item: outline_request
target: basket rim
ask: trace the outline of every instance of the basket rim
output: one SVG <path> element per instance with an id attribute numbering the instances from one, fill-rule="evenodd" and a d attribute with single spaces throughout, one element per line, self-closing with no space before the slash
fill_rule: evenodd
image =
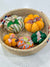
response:
<path id="1" fill-rule="evenodd" d="M 13 48 L 5 44 L 1 39 L 0 37 L 0 40 L 1 45 L 2 45 L 6 46 L 5 47 L 15 51 L 23 51 L 21 52 L 31 51 L 38 48 L 44 44 L 48 39 L 50 36 L 50 32 L 47 36 L 47 38 L 40 44 L 35 47 L 34 47 L 30 49 L 26 49 L 22 50 L 24 49 L 19 49 Z M 16 9 L 9 11 L 2 16 L 0 18 L 1 19 L 7 14 L 14 11 L 20 10 L 24 10 L 24 9 L 28 10 L 32 10 L 40 12 L 45 16 L 48 21 L 48 25 L 50 25 L 49 21 L 50 23 L 50 21 L 46 15 L 42 12 L 37 10 L 35 10 L 31 8 L 32 9 L 26 8 L 22 8 L 20 9 Z"/>

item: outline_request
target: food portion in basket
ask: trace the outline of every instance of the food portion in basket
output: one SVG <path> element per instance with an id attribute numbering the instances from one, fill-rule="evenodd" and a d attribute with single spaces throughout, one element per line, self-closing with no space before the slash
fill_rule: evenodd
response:
<path id="1" fill-rule="evenodd" d="M 44 41 L 47 36 L 46 34 L 41 31 L 38 31 L 34 33 L 31 35 L 31 38 L 34 44 L 38 44 L 37 45 Z"/>
<path id="2" fill-rule="evenodd" d="M 17 41 L 17 46 L 18 48 L 27 49 L 34 47 L 34 45 L 30 37 L 28 36 L 24 37 L 20 37 L 18 43 Z"/>
<path id="3" fill-rule="evenodd" d="M 10 32 L 17 33 L 21 31 L 24 27 L 24 25 L 23 18 L 21 16 L 13 15 L 7 15 L 9 16 L 5 16 L 4 19 L 1 20 L 0 28 L 1 26 L 2 28 L 4 24 L 4 28 L 8 30 Z"/>
<path id="4" fill-rule="evenodd" d="M 27 16 L 27 18 L 26 16 L 24 20 L 25 28 L 27 31 L 35 33 L 35 32 L 40 30 L 44 28 L 44 23 L 42 18 L 38 15 L 35 15 L 31 14 Z"/>
<path id="5" fill-rule="evenodd" d="M 18 37 L 13 33 L 8 33 L 10 34 L 6 34 L 3 38 L 4 43 L 9 46 L 13 47 L 17 47 L 21 49 L 28 49 L 34 47 L 34 45 L 30 37 L 29 36 L 25 37 L 16 38 Z"/>
<path id="6" fill-rule="evenodd" d="M 3 38 L 3 40 L 6 45 L 15 47 L 16 46 L 16 42 L 15 41 L 17 37 L 14 33 L 8 33 L 10 34 L 6 34 Z"/>

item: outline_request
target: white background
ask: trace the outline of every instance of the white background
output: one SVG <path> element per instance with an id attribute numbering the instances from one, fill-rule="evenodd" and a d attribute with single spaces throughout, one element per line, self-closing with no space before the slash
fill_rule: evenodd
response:
<path id="1" fill-rule="evenodd" d="M 11 54 L 4 49 L 2 47 L 0 43 L 0 67 L 50 67 L 50 41 L 42 50 L 35 54 L 34 55 L 28 56 L 22 57 L 24 56 L 19 56 Z M 8 11 L 19 8 L 31 8 L 42 11 L 47 15 L 50 20 L 50 0 L 0 0 L 0 16 L 1 16 Z"/>

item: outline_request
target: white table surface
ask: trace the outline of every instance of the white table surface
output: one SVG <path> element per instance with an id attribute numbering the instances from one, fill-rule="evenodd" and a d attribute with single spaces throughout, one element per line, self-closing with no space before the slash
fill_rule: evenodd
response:
<path id="1" fill-rule="evenodd" d="M 24 56 L 19 56 L 11 54 L 4 49 L 2 47 L 0 43 L 0 67 L 50 67 L 50 41 L 42 50 L 35 54 L 34 55 L 28 56 L 22 57 Z M 0 16 L 1 16 L 8 11 L 19 8 L 31 8 L 42 11 L 47 15 L 50 20 L 50 0 L 0 0 Z"/>

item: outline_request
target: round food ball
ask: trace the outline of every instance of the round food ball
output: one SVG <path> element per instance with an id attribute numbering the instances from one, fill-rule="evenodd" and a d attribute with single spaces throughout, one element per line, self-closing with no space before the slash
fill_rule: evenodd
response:
<path id="1" fill-rule="evenodd" d="M 32 40 L 34 44 L 38 44 L 37 45 L 44 41 L 45 38 L 47 37 L 46 34 L 41 31 L 36 31 L 38 32 L 33 33 L 31 37 Z"/>
<path id="2" fill-rule="evenodd" d="M 4 23 L 4 27 L 8 32 L 17 33 L 19 33 L 22 29 L 23 31 L 24 26 L 23 17 L 15 15 L 10 15 L 12 16 L 7 17 L 9 16 L 4 17 L 3 21 L 5 19 Z M 2 21 L 1 23 L 3 23 Z"/>
<path id="3" fill-rule="evenodd" d="M 24 37 L 20 37 L 18 42 L 17 43 L 18 48 L 24 49 L 28 49 L 33 47 L 34 45 L 30 37 L 28 36 Z"/>
<path id="4" fill-rule="evenodd" d="M 38 16 L 40 15 L 33 15 L 31 14 L 27 16 L 24 21 L 25 25 L 25 29 L 30 32 L 34 32 L 33 33 L 40 30 L 44 28 L 44 23 L 42 18 L 40 17 Z M 29 19 L 26 18 L 31 18 Z M 26 20 L 26 21 L 25 22 L 25 20 Z"/>

